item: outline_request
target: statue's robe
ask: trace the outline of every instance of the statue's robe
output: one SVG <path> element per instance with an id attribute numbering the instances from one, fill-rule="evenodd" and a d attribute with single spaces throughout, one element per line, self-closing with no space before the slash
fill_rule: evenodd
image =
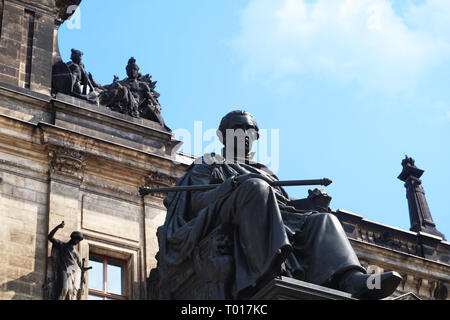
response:
<path id="1" fill-rule="evenodd" d="M 53 269 L 54 267 L 56 278 L 56 286 L 54 287 L 53 298 L 59 300 L 77 300 L 82 284 L 82 276 L 83 272 L 81 268 L 81 260 L 79 254 L 71 245 L 56 239 L 52 239 L 52 256 L 54 264 Z"/>
<path id="2" fill-rule="evenodd" d="M 71 61 L 67 63 L 67 65 L 72 74 L 73 83 L 72 84 L 72 91 L 73 93 L 81 95 L 81 94 L 85 94 L 87 93 L 82 91 L 82 86 L 83 86 L 87 85 L 88 81 L 88 76 L 85 70 L 84 64 L 77 64 L 72 61 Z"/>
<path id="3" fill-rule="evenodd" d="M 214 154 L 205 156 L 190 167 L 187 172 L 178 182 L 177 186 L 221 184 L 218 188 L 208 191 L 170 193 L 164 202 L 168 210 L 165 224 L 158 229 L 160 276 L 163 283 L 171 276 L 170 268 L 179 265 L 190 258 L 194 248 L 206 236 L 220 224 L 233 224 L 233 238 L 235 269 L 234 297 L 238 297 L 240 292 L 253 287 L 262 279 L 273 274 L 283 264 L 284 274 L 305 281 L 321 285 L 331 281 L 334 276 L 350 269 L 358 269 L 364 272 L 356 256 L 338 219 L 333 214 L 301 211 L 289 205 L 290 200 L 283 188 L 271 186 L 262 179 L 251 179 L 237 186 L 235 177 L 250 173 L 260 174 L 270 181 L 278 181 L 277 177 L 264 165 L 256 163 L 245 164 L 229 162 L 220 156 Z"/>

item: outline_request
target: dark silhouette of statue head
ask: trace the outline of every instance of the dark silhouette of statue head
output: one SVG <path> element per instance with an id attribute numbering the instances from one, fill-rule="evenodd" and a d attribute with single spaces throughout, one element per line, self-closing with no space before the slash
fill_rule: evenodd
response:
<path id="1" fill-rule="evenodd" d="M 83 52 L 80 51 L 75 49 L 72 49 L 71 52 L 71 60 L 76 64 L 80 64 L 82 60 Z"/>
<path id="2" fill-rule="evenodd" d="M 140 68 L 139 67 L 136 63 L 136 59 L 133 57 L 131 57 L 128 62 L 128 64 L 126 68 L 127 74 L 129 79 L 137 79 L 139 76 L 139 72 Z"/>
<path id="3" fill-rule="evenodd" d="M 259 129 L 257 122 L 254 117 L 249 113 L 245 111 L 241 110 L 237 110 L 229 113 L 224 117 L 222 119 L 219 128 L 219 132 L 225 133 L 227 129 L 234 129 L 238 126 L 252 126 L 258 133 Z M 258 137 L 259 139 L 259 134 Z"/>
<path id="4" fill-rule="evenodd" d="M 224 154 L 228 158 L 233 157 L 234 159 L 239 158 L 243 158 L 248 159 L 252 148 L 253 143 L 259 139 L 259 127 L 254 117 L 248 112 L 241 110 L 237 110 L 229 113 L 223 118 L 217 131 L 217 134 L 220 140 L 225 146 Z"/>
<path id="5" fill-rule="evenodd" d="M 73 231 L 70 237 L 71 238 L 70 243 L 75 245 L 84 240 L 84 237 L 82 233 L 78 231 L 75 231 L 74 233 Z"/>

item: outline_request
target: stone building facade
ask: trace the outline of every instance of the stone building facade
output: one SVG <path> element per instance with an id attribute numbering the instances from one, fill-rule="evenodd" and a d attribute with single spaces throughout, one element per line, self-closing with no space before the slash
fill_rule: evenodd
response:
<path id="1" fill-rule="evenodd" d="M 120 113 L 76 97 L 52 91 L 52 70 L 54 65 L 61 61 L 57 40 L 58 28 L 82 0 L 0 0 L 0 299 L 46 299 L 46 281 L 51 275 L 51 246 L 46 238 L 51 229 L 65 220 L 65 228 L 55 236 L 65 242 L 73 230 L 83 231 L 85 239 L 78 247 L 81 257 L 104 268 L 97 269 L 95 276 L 103 272 L 103 288 L 94 288 L 93 282 L 98 281 L 89 271 L 83 298 L 147 299 L 147 279 L 151 269 L 155 267 L 158 248 L 155 230 L 164 222 L 165 214 L 162 194 L 140 197 L 137 191 L 143 186 L 173 186 L 193 160 L 191 156 L 175 153 L 179 144 L 168 129 L 157 122 Z M 365 266 L 375 272 L 394 270 L 402 274 L 405 279 L 394 296 L 399 298 L 449 299 L 448 286 L 450 279 L 450 244 L 441 237 L 418 231 L 405 231 L 366 220 L 359 215 L 342 210 L 334 212 L 340 219 L 358 255 Z M 108 281 L 118 274 L 121 292 L 108 292 Z"/>
<path id="2" fill-rule="evenodd" d="M 41 299 L 45 298 L 44 285 L 48 276 L 51 245 L 47 240 L 48 232 L 64 220 L 66 227 L 55 237 L 67 242 L 72 231 L 81 230 L 85 238 L 77 250 L 88 261 L 93 254 L 123 262 L 124 280 L 122 295 L 129 299 L 146 299 L 146 277 L 154 265 L 157 248 L 155 230 L 164 220 L 165 209 L 160 196 L 148 196 L 144 199 L 137 194 L 142 185 L 164 186 L 173 185 L 193 159 L 177 154 L 177 163 L 172 160 L 172 152 L 179 142 L 173 139 L 172 133 L 153 121 L 128 116 L 68 95 L 52 95 L 52 67 L 60 58 L 56 40 L 59 25 L 68 17 L 63 14 L 72 1 L 47 0 L 27 1 L 1 0 L 0 86 L 0 299 Z"/>

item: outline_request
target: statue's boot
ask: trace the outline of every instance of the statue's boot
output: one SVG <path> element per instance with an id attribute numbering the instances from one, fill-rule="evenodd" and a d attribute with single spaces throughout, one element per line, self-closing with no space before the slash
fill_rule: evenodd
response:
<path id="1" fill-rule="evenodd" d="M 353 298 L 364 300 L 379 300 L 388 297 L 393 294 L 402 280 L 402 277 L 396 272 L 388 272 L 380 274 L 371 275 L 362 273 L 361 271 L 355 270 L 345 273 L 340 282 L 339 289 L 345 292 L 351 293 Z"/>

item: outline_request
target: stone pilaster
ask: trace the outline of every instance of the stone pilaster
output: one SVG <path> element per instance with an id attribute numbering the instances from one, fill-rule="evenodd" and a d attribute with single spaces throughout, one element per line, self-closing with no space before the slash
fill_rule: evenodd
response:
<path id="1" fill-rule="evenodd" d="M 49 230 L 51 230 L 63 221 L 65 222 L 65 228 L 59 231 L 55 237 L 65 242 L 69 240 L 71 232 L 81 230 L 81 198 L 80 188 L 83 178 L 83 171 L 85 160 L 85 156 L 81 153 L 72 149 L 64 148 L 50 148 L 49 154 L 50 158 L 49 206 L 49 215 L 48 219 L 49 223 Z M 48 265 L 47 272 L 48 276 L 50 276 L 51 265 Z M 50 256 L 51 244 L 49 243 L 48 252 Z"/>
<path id="2" fill-rule="evenodd" d="M 81 202 L 80 187 L 83 177 L 83 170 L 85 158 L 83 154 L 74 150 L 63 148 L 58 148 L 48 152 L 51 158 L 50 167 L 50 186 L 49 209 L 49 228 L 51 229 L 62 221 L 66 221 L 66 228 L 61 232 L 69 235 L 72 231 L 81 229 Z"/>
<path id="3" fill-rule="evenodd" d="M 159 246 L 155 231 L 159 227 L 163 225 L 166 217 L 166 209 L 163 204 L 163 200 L 168 195 L 164 193 L 156 193 L 144 197 L 145 222 L 146 264 L 146 274 L 149 275 L 151 269 L 155 268 L 157 262 L 155 257 L 158 251 Z M 178 178 L 166 173 L 163 173 L 155 170 L 150 172 L 145 181 L 145 186 L 152 188 L 165 187 L 169 187 L 175 185 L 178 179 Z"/>

